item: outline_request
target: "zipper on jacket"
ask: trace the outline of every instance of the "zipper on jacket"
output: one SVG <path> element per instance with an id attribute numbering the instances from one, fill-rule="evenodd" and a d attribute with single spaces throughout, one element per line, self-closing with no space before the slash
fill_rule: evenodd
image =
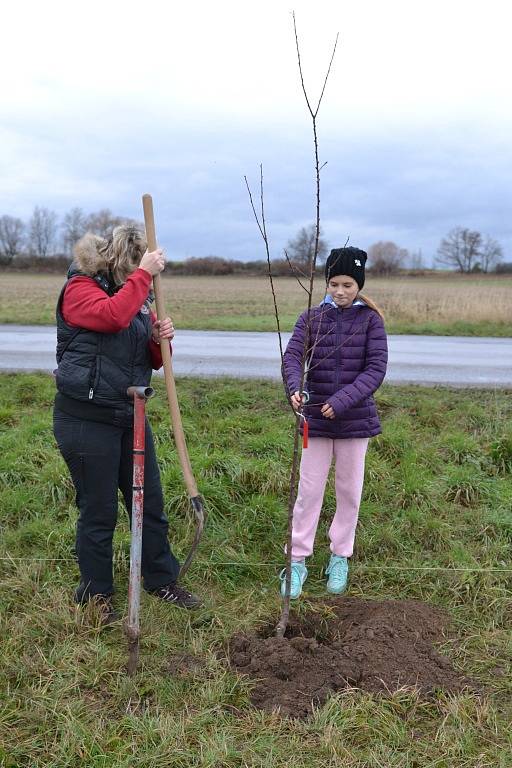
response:
<path id="1" fill-rule="evenodd" d="M 88 399 L 92 401 L 94 394 L 94 383 L 96 375 L 97 365 L 97 354 L 94 359 L 94 362 L 91 368 L 89 379 L 89 392 Z"/>
<path id="2" fill-rule="evenodd" d="M 342 379 L 341 370 L 342 366 L 343 322 L 342 309 L 337 307 L 336 328 L 336 337 L 334 354 L 335 374 L 335 393 L 341 388 L 341 383 Z M 339 365 L 335 364 L 339 355 Z"/>
<path id="3" fill-rule="evenodd" d="M 131 351 L 132 353 L 130 359 L 130 380 L 134 382 L 135 361 L 138 356 L 138 340 L 137 323 L 139 319 L 140 310 L 132 321 L 132 323 L 129 328 L 128 332 L 133 341 L 130 345 Z"/>
<path id="4" fill-rule="evenodd" d="M 96 348 L 96 353 L 90 375 L 89 380 L 89 390 L 88 399 L 92 400 L 94 396 L 94 389 L 95 381 L 99 366 L 102 346 L 102 340 L 103 339 L 99 338 Z"/>

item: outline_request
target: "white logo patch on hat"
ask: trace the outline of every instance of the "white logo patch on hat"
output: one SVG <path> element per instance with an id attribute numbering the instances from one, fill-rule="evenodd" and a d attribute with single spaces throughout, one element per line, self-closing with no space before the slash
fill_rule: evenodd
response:
<path id="1" fill-rule="evenodd" d="M 362 266 L 361 263 L 362 262 L 358 259 L 354 259 L 355 266 L 356 265 L 360 267 Z"/>

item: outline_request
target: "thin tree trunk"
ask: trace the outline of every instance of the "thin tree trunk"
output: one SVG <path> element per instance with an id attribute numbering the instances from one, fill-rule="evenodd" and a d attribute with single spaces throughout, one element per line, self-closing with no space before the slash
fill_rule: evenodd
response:
<path id="1" fill-rule="evenodd" d="M 315 163 L 316 205 L 316 226 L 314 251 L 310 256 L 305 277 L 309 279 L 309 287 L 303 284 L 285 253 L 292 272 L 299 285 L 304 289 L 308 297 L 306 331 L 301 363 L 301 373 L 299 393 L 302 398 L 307 368 L 307 361 L 314 347 L 310 345 L 311 329 L 311 310 L 315 276 L 315 271 L 318 254 L 320 234 L 320 174 L 321 168 L 319 160 L 317 126 L 316 121 L 337 47 L 338 35 L 336 37 L 330 61 L 315 111 L 311 106 L 304 82 L 295 16 L 293 12 L 293 21 L 298 63 L 301 84 L 308 110 L 312 119 Z M 276 637 L 283 637 L 289 622 L 292 548 L 293 514 L 297 493 L 299 470 L 299 446 L 301 414 L 296 414 L 292 407 L 295 420 L 292 460 L 290 474 L 287 517 L 285 590 L 280 617 L 275 630 Z M 244 177 L 248 191 L 251 205 L 260 233 L 265 244 L 269 280 L 272 292 L 281 359 L 281 369 L 284 388 L 291 408 L 291 402 L 284 373 L 283 352 L 279 313 L 273 280 L 271 265 L 269 241 L 266 229 L 264 210 L 263 177 L 263 169 L 260 165 L 260 184 L 261 222 L 256 211 L 247 178 Z"/>

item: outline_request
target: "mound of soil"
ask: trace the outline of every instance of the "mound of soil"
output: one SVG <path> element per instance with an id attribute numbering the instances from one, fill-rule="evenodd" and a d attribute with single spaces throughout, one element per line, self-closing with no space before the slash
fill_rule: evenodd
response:
<path id="1" fill-rule="evenodd" d="M 377 601 L 352 598 L 337 598 L 311 603 L 311 609 L 302 618 L 292 617 L 284 639 L 273 637 L 273 626 L 256 636 L 238 635 L 231 638 L 228 651 L 230 666 L 256 681 L 250 699 L 256 707 L 269 711 L 279 709 L 282 714 L 303 717 L 311 713 L 312 705 L 322 705 L 331 694 L 352 686 L 374 693 L 390 693 L 404 686 L 414 686 L 425 696 L 437 689 L 454 692 L 469 686 L 469 682 L 456 671 L 449 660 L 435 651 L 434 644 L 443 640 L 447 617 L 442 611 L 425 603 L 413 601 Z"/>

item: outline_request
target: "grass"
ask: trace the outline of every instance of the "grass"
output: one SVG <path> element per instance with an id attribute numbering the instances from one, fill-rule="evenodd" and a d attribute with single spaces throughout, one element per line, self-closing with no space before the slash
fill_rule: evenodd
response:
<path id="1" fill-rule="evenodd" d="M 205 537 L 187 584 L 207 598 L 207 607 L 193 614 L 176 611 L 143 594 L 141 668 L 134 680 L 125 677 L 126 643 L 119 624 L 101 632 L 93 615 L 74 608 L 70 597 L 78 573 L 72 555 L 75 518 L 73 489 L 51 435 L 52 378 L 44 375 L 3 375 L 0 395 L 1 596 L 0 601 L 0 766 L 121 768 L 256 767 L 424 768 L 508 768 L 511 764 L 510 724 L 511 708 L 510 643 L 512 460 L 510 392 L 384 387 L 377 395 L 385 433 L 372 441 L 349 593 L 370 598 L 410 598 L 429 601 L 449 612 L 454 630 L 442 649 L 457 667 L 478 681 L 484 693 L 449 696 L 439 692 L 425 701 L 413 690 L 401 690 L 386 699 L 350 690 L 332 699 L 303 723 L 252 710 L 248 703 L 248 682 L 226 669 L 221 648 L 232 632 L 265 624 L 278 613 L 277 574 L 281 564 L 292 422 L 278 384 L 180 379 L 178 387 L 193 466 L 210 515 Z M 154 428 L 174 546 L 181 557 L 186 551 L 193 529 L 169 431 L 163 385 L 156 380 L 157 396 L 148 407 Z M 323 594 L 320 570 L 327 558 L 326 529 L 334 507 L 333 493 L 328 491 L 305 598 L 294 610 L 305 611 L 309 597 Z M 123 513 L 114 542 L 118 608 L 125 610 L 130 538 Z M 191 673 L 180 671 L 177 654 L 193 654 L 200 661 Z"/>
<path id="2" fill-rule="evenodd" d="M 388 333 L 487 336 L 512 336 L 510 308 L 512 301 L 512 278 L 504 276 L 462 276 L 449 274 L 420 278 L 381 279 L 369 276 L 364 291 L 381 306 L 386 316 Z M 266 277 L 206 277 L 170 276 L 163 282 L 166 305 L 178 328 L 213 330 L 268 331 L 276 330 L 271 292 Z M 2 274 L 3 295 L 0 323 L 54 324 L 55 303 L 63 282 L 60 276 L 8 273 Z M 291 330 L 299 313 L 306 307 L 305 294 L 293 278 L 276 278 L 276 287 L 282 330 Z M 323 282 L 318 278 L 315 301 L 320 301 L 323 294 Z"/>

